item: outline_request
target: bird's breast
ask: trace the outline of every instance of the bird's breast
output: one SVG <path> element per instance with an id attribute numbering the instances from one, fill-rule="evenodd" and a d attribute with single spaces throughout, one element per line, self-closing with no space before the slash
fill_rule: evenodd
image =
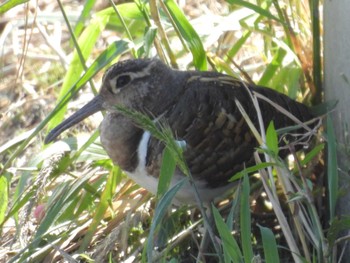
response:
<path id="1" fill-rule="evenodd" d="M 142 187 L 155 195 L 157 192 L 160 169 L 162 162 L 162 157 L 164 148 L 164 144 L 156 139 L 148 132 L 136 127 L 131 121 L 122 115 L 114 113 L 108 113 L 102 122 L 100 128 L 100 136 L 102 145 L 111 159 L 116 164 L 133 180 Z M 203 202 L 209 202 L 215 199 L 232 186 L 230 183 L 224 186 L 215 188 L 208 191 L 209 187 L 206 180 L 199 178 L 194 178 L 194 182 L 197 188 L 200 197 Z M 196 205 L 193 187 L 188 180 L 179 191 L 175 197 L 174 204 L 185 204 Z M 185 175 L 177 168 L 171 182 L 170 187 L 176 185 L 179 181 L 184 179 Z M 183 140 L 180 144 L 186 144 Z"/>
<path id="2" fill-rule="evenodd" d="M 103 120 L 100 126 L 100 136 L 101 142 L 108 155 L 112 160 L 116 164 L 123 170 L 127 172 L 133 172 L 138 165 L 139 160 L 138 159 L 137 151 L 143 132 L 143 130 L 137 127 L 133 124 L 131 120 L 120 114 L 116 113 L 108 113 Z"/>
<path id="3" fill-rule="evenodd" d="M 164 147 L 152 147 L 152 143 L 155 139 L 148 131 L 144 131 L 140 140 L 137 152 L 139 162 L 136 168 L 133 172 L 127 172 L 127 175 L 138 184 L 152 193 L 156 195 L 158 187 L 160 168 L 162 160 L 162 154 Z M 233 183 L 228 183 L 224 186 L 211 189 L 208 185 L 206 181 L 198 178 L 192 178 L 198 192 L 198 196 L 202 202 L 208 204 L 217 198 L 222 196 L 229 189 L 233 187 Z M 194 187 L 190 182 L 188 177 L 186 181 L 182 186 L 174 197 L 173 203 L 177 205 L 185 204 L 190 205 L 196 205 L 196 200 Z M 182 180 L 186 178 L 184 174 L 177 168 L 174 173 L 170 184 L 170 188 L 174 186 Z M 158 154 L 152 154 L 152 149 L 154 152 L 154 149 L 158 149 Z M 183 141 L 177 142 L 182 145 L 187 144 Z M 157 145 L 161 145 L 160 141 Z"/>

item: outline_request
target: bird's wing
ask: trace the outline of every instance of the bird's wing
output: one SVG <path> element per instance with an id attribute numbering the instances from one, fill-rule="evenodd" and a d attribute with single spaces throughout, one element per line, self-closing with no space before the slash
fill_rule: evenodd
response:
<path id="1" fill-rule="evenodd" d="M 166 123 L 172 130 L 175 138 L 186 143 L 184 157 L 194 179 L 206 181 L 210 187 L 217 187 L 227 184 L 228 179 L 241 170 L 254 164 L 253 154 L 258 144 L 236 104 L 236 100 L 241 104 L 255 127 L 259 130 L 258 115 L 256 109 L 253 105 L 249 92 L 256 92 L 264 96 L 302 121 L 308 120 L 312 118 L 307 107 L 271 89 L 251 85 L 247 88 L 245 83 L 224 75 L 206 72 L 195 75 L 188 80 L 181 95 L 163 117 Z M 264 100 L 259 99 L 259 105 L 265 129 L 272 120 L 277 129 L 295 125 L 295 122 Z M 147 168 L 150 174 L 159 174 L 164 144 L 153 137 L 149 141 L 147 160 Z M 286 151 L 279 152 L 282 157 L 286 155 Z"/>
<path id="2" fill-rule="evenodd" d="M 237 172 L 253 164 L 253 154 L 257 146 L 257 142 L 237 106 L 235 100 L 239 101 L 247 113 L 255 127 L 259 130 L 257 114 L 247 89 L 244 85 L 247 84 L 227 76 L 216 74 L 200 75 L 189 80 L 181 98 L 167 114 L 166 119 L 174 133 L 175 137 L 186 142 L 185 159 L 194 178 L 206 180 L 210 186 L 215 187 L 224 184 Z M 251 86 L 248 88 L 265 96 L 300 119 L 305 120 L 311 118 L 306 106 L 296 102 L 284 95 L 270 89 Z M 280 128 L 295 125 L 292 120 L 277 110 L 267 102 L 259 101 L 260 108 L 263 115 L 263 121 L 266 128 L 270 121 L 273 120 L 276 128 Z"/>

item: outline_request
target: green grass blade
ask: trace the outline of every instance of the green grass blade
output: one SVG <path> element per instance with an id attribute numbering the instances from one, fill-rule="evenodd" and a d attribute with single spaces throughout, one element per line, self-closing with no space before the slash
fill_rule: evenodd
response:
<path id="1" fill-rule="evenodd" d="M 229 179 L 230 183 L 231 182 L 238 180 L 242 178 L 247 174 L 250 174 L 254 172 L 258 172 L 260 169 L 264 169 L 268 167 L 270 167 L 276 165 L 276 163 L 268 162 L 263 162 L 250 167 L 246 168 L 243 170 L 239 172 L 238 172 Z"/>
<path id="2" fill-rule="evenodd" d="M 227 53 L 227 57 L 230 59 L 232 59 L 241 49 L 251 35 L 252 33 L 252 31 L 250 31 L 246 30 L 243 34 L 241 38 L 238 39 Z"/>
<path id="3" fill-rule="evenodd" d="M 134 2 L 135 3 L 125 3 L 116 5 L 117 14 L 114 7 L 108 8 L 99 12 L 100 13 L 105 13 L 111 16 L 107 27 L 112 29 L 117 32 L 124 33 L 129 39 L 128 33 L 126 32 L 126 28 L 133 37 L 133 38 L 140 37 L 144 34 L 144 30 L 149 24 L 146 17 L 149 12 L 148 5 L 143 4 L 140 6 Z M 123 20 L 120 19 L 121 16 Z"/>
<path id="4" fill-rule="evenodd" d="M 69 200 L 70 200 L 70 189 L 69 185 L 65 184 L 63 187 L 58 190 L 55 194 L 56 196 L 60 196 L 54 202 L 48 203 L 48 209 L 45 214 L 45 216 L 41 222 L 35 234 L 35 238 L 33 238 L 37 241 L 31 244 L 35 249 L 39 244 L 40 238 L 48 231 L 50 227 L 54 225 L 57 220 L 57 219 L 65 209 L 69 206 L 70 202 L 65 202 Z M 76 194 L 79 192 L 75 192 Z"/>
<path id="5" fill-rule="evenodd" d="M 15 217 L 16 221 L 18 219 L 17 215 L 18 211 L 26 205 L 33 197 L 33 192 L 27 192 L 29 193 L 25 193 L 24 196 L 17 197 L 19 196 L 15 194 L 16 197 L 12 197 L 13 203 L 12 207 L 8 210 L 6 215 L 3 221 L 0 221 L 0 227 L 2 227 L 4 222 L 6 222 L 9 218 L 14 217 Z"/>
<path id="6" fill-rule="evenodd" d="M 238 5 L 244 7 L 245 7 L 252 10 L 256 13 L 267 18 L 272 19 L 282 24 L 284 24 L 284 22 L 277 17 L 273 15 L 268 11 L 258 6 L 246 1 L 240 0 L 227 0 L 228 3 Z"/>
<path id="7" fill-rule="evenodd" d="M 249 180 L 247 175 L 245 175 L 243 179 L 243 188 L 241 197 L 240 214 L 240 221 L 241 233 L 242 247 L 244 259 L 245 262 L 251 262 L 254 256 L 253 252 L 251 236 L 252 233 L 251 228 L 250 201 L 249 203 L 250 191 L 250 189 Z"/>
<path id="8" fill-rule="evenodd" d="M 193 62 L 196 69 L 201 70 L 206 70 L 207 68 L 206 52 L 205 51 L 201 40 L 197 33 L 187 19 L 181 10 L 178 6 L 175 1 L 171 0 L 165 0 L 164 3 L 170 15 L 172 20 L 175 24 L 181 37 L 186 41 L 193 56 Z"/>
<path id="9" fill-rule="evenodd" d="M 17 156 L 26 148 L 29 143 L 44 127 L 52 118 L 55 118 L 56 114 L 60 111 L 84 84 L 96 74 L 104 67 L 110 63 L 115 57 L 123 53 L 129 49 L 129 42 L 121 40 L 115 42 L 108 47 L 95 61 L 81 78 L 74 84 L 57 105 L 55 108 L 36 128 L 20 145 L 7 161 L 4 166 L 2 171 L 6 169 Z"/>
<path id="10" fill-rule="evenodd" d="M 82 34 L 79 38 L 78 43 L 82 55 L 84 60 L 88 58 L 92 51 L 95 44 L 106 25 L 109 20 L 109 15 L 96 15 L 94 19 L 90 22 L 88 27 L 84 30 Z M 80 77 L 83 71 L 85 66 L 82 62 L 80 57 L 77 51 L 75 51 L 64 79 L 64 81 L 58 97 L 57 101 L 61 101 L 65 97 L 67 93 L 70 89 L 77 81 Z M 66 106 L 65 106 L 57 112 L 56 111 L 55 117 L 51 119 L 49 123 L 48 128 L 50 130 L 55 127 L 63 120 L 66 109 Z"/>
<path id="11" fill-rule="evenodd" d="M 219 212 L 216 207 L 212 204 L 212 209 L 215 222 L 217 228 L 219 233 L 224 251 L 230 258 L 232 262 L 243 262 L 243 257 L 240 249 L 236 241 L 232 235 L 229 229 L 225 223 Z M 226 255 L 225 258 L 227 258 Z"/>
<path id="12" fill-rule="evenodd" d="M 264 262 L 269 263 L 278 263 L 280 262 L 279 258 L 279 254 L 278 251 L 275 237 L 273 233 L 270 229 L 265 227 L 259 226 L 261 235 L 262 236 L 262 240 L 264 252 Z"/>
<path id="13" fill-rule="evenodd" d="M 294 62 L 293 62 L 288 65 L 283 66 L 279 68 L 278 72 L 272 80 L 270 85 L 269 86 L 273 87 L 278 91 L 287 95 L 292 99 L 296 99 L 300 90 L 300 80 L 302 76 L 302 71 L 301 67 Z"/>
<path id="14" fill-rule="evenodd" d="M 234 228 L 235 220 L 236 217 L 237 219 L 240 212 L 239 210 L 240 202 L 240 198 L 235 198 L 230 202 L 232 203 L 231 206 L 229 214 L 227 216 L 226 220 L 226 224 L 228 228 L 229 231 L 232 232 Z M 225 250 L 224 253 L 224 262 L 230 262 L 230 256 Z M 235 191 L 235 196 L 241 196 L 241 187 L 237 187 L 237 188 Z"/>
<path id="15" fill-rule="evenodd" d="M 153 27 L 155 26 L 151 26 L 146 28 L 146 31 L 144 35 L 144 44 L 138 49 L 137 53 L 138 57 L 149 57 L 152 46 L 157 35 L 157 28 Z"/>
<path id="16" fill-rule="evenodd" d="M 176 162 L 173 156 L 173 155 L 168 147 L 166 147 L 163 153 L 162 165 L 161 166 L 157 192 L 157 198 L 160 198 L 169 188 L 176 166 Z"/>
<path id="17" fill-rule="evenodd" d="M 275 54 L 271 62 L 272 63 L 269 63 L 260 79 L 258 83 L 258 85 L 264 86 L 268 86 L 270 81 L 274 76 L 276 73 L 277 69 L 281 67 L 283 60 L 287 52 L 284 49 L 280 48 L 279 48 L 277 52 Z"/>
<path id="18" fill-rule="evenodd" d="M 5 13 L 9 10 L 17 6 L 18 5 L 28 2 L 30 0 L 6 0 L 8 1 L 4 1 L 0 6 L 0 14 L 4 14 Z"/>
<path id="19" fill-rule="evenodd" d="M 279 150 L 278 143 L 278 138 L 276 130 L 274 126 L 274 123 L 271 121 L 267 129 L 266 134 L 266 144 L 269 150 L 272 151 L 273 154 L 277 156 Z"/>
<path id="20" fill-rule="evenodd" d="M 68 184 L 64 184 L 53 196 L 47 204 L 48 209 L 43 220 L 41 222 L 35 235 L 35 239 L 40 240 L 40 237 L 46 233 L 49 229 L 49 228 L 55 224 L 60 216 L 67 212 L 67 213 L 72 214 L 72 210 L 66 210 L 76 198 L 79 198 L 79 191 L 84 188 L 86 184 L 90 177 L 84 177 L 72 182 L 72 185 Z M 35 246 L 39 244 L 33 244 Z"/>
<path id="21" fill-rule="evenodd" d="M 51 120 L 52 118 L 56 120 L 50 123 L 56 123 L 61 116 L 57 117 L 60 113 L 66 106 L 69 100 L 94 76 L 103 68 L 116 58 L 115 57 L 121 54 L 130 49 L 130 43 L 124 40 L 120 40 L 113 43 L 105 50 L 99 56 L 92 64 L 87 70 L 85 74 L 74 84 L 72 86 L 64 95 L 58 103 L 55 108 L 44 121 L 47 119 Z M 50 127 L 47 128 L 50 130 Z"/>
<path id="22" fill-rule="evenodd" d="M 83 85 L 89 80 L 97 73 L 107 65 L 112 62 L 115 58 L 129 50 L 130 50 L 132 44 L 128 41 L 122 40 L 118 40 L 109 45 L 107 49 L 105 49 L 91 65 L 81 79 L 77 82 L 77 86 L 81 86 Z"/>
<path id="23" fill-rule="evenodd" d="M 80 35 L 84 27 L 85 23 L 89 16 L 91 11 L 93 8 L 95 4 L 96 0 L 88 0 L 84 2 L 83 9 L 75 26 L 74 33 L 75 37 L 76 36 Z"/>
<path id="24" fill-rule="evenodd" d="M 8 207 L 8 181 L 6 176 L 2 175 L 1 177 L 0 175 L 0 227 L 4 221 L 6 212 Z"/>
<path id="25" fill-rule="evenodd" d="M 301 166 L 303 166 L 310 162 L 313 158 L 317 156 L 324 148 L 325 144 L 323 143 L 316 145 L 311 151 L 306 154 L 304 159 L 300 161 Z"/>
<path id="26" fill-rule="evenodd" d="M 181 187 L 187 182 L 188 182 L 188 178 L 187 179 L 187 176 L 166 192 L 159 201 L 155 210 L 154 215 L 151 226 L 147 242 L 147 246 L 145 246 L 146 251 L 147 249 L 147 254 L 148 262 L 152 262 L 153 246 L 154 242 L 153 241 L 155 232 L 168 210 L 168 209 L 172 203 L 172 201 L 174 197 Z"/>
<path id="27" fill-rule="evenodd" d="M 107 178 L 107 179 L 106 185 L 103 191 L 94 215 L 93 220 L 85 236 L 79 249 L 80 252 L 84 252 L 90 243 L 97 228 L 104 217 L 104 215 L 111 201 L 116 190 L 116 186 L 117 178 L 121 176 L 121 170 L 119 169 L 116 170 L 112 169 Z"/>

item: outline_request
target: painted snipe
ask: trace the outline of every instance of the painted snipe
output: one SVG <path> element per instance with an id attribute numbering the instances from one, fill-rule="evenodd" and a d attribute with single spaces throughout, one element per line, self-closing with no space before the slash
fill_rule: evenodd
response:
<path id="1" fill-rule="evenodd" d="M 253 124 L 259 129 L 257 113 L 249 93 L 256 93 L 262 95 L 291 114 L 301 122 L 305 122 L 313 118 L 308 107 L 289 98 L 271 89 L 248 84 L 229 76 L 213 72 L 181 71 L 172 69 L 157 59 L 134 59 L 120 62 L 110 67 L 104 75 L 100 93 L 86 105 L 51 131 L 44 142 L 50 143 L 65 130 L 89 116 L 104 109 L 108 112 L 100 127 L 100 136 L 102 144 L 111 159 L 137 183 L 152 193 L 157 192 L 157 187 L 164 143 L 158 140 L 127 116 L 116 109 L 115 104 L 148 115 L 153 121 L 166 123 L 171 129 L 175 138 L 184 144 L 184 158 L 203 202 L 208 203 L 220 196 L 233 185 L 228 180 L 237 172 L 253 164 L 253 154 L 258 144 L 241 112 L 237 106 L 236 100 L 241 104 Z M 273 120 L 276 129 L 297 125 L 295 121 L 279 110 L 269 102 L 258 98 L 265 128 Z M 175 202 L 195 204 L 193 188 L 188 183 L 177 193 Z M 177 168 L 173 178 L 173 184 L 185 177 Z M 298 133 L 305 132 L 304 128 L 299 128 Z M 282 157 L 286 155 L 286 151 L 281 151 Z M 286 143 L 281 139 L 281 144 Z M 289 141 L 294 139 L 290 136 Z"/>

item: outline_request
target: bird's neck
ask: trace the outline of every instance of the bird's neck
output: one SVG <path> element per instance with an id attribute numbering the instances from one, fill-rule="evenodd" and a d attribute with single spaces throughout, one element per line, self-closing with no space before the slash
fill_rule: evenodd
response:
<path id="1" fill-rule="evenodd" d="M 101 142 L 104 148 L 114 163 L 118 164 L 121 169 L 128 172 L 131 172 L 135 170 L 139 162 L 137 152 L 138 146 L 143 134 L 143 130 L 135 126 L 131 120 L 125 116 L 119 113 L 113 112 L 107 114 L 100 126 L 100 134 Z"/>

